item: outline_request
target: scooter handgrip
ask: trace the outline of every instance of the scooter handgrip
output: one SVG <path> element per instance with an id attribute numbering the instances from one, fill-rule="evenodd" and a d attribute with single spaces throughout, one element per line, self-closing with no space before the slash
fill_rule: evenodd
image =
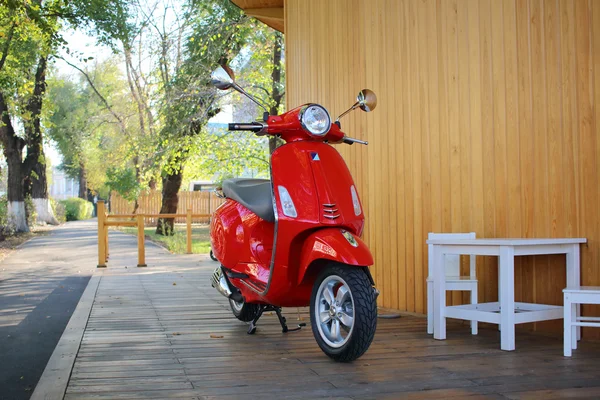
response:
<path id="1" fill-rule="evenodd" d="M 229 123 L 228 126 L 228 130 L 231 131 L 245 131 L 260 132 L 264 128 L 263 124 L 259 123 Z"/>

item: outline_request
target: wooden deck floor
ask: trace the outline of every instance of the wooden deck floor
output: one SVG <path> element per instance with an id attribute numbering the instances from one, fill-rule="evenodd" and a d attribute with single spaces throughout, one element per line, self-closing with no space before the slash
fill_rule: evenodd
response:
<path id="1" fill-rule="evenodd" d="M 226 300 L 210 287 L 209 274 L 216 264 L 206 261 L 184 270 L 146 268 L 104 272 L 101 278 L 90 316 L 68 385 L 65 399 L 120 399 L 191 398 L 195 399 L 274 398 L 307 399 L 324 397 L 329 398 L 377 399 L 500 398 L 518 399 L 575 397 L 580 398 L 600 398 L 600 344 L 584 343 L 571 359 L 562 357 L 562 344 L 559 339 L 525 334 L 517 334 L 517 352 L 504 352 L 499 349 L 498 331 L 482 329 L 477 337 L 470 336 L 467 325 L 449 324 L 448 341 L 436 341 L 426 334 L 425 318 L 407 316 L 397 319 L 379 319 L 375 340 L 367 354 L 351 365 L 331 362 L 318 348 L 308 327 L 299 332 L 282 334 L 274 315 L 262 317 L 255 336 L 246 335 L 246 325 L 236 320 L 229 311 Z M 290 322 L 297 319 L 296 308 L 285 312 Z M 309 322 L 304 312 L 300 317 Z"/>

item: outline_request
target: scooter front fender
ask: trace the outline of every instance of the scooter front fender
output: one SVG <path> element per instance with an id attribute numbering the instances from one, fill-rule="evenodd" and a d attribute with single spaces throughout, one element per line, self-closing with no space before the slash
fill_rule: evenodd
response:
<path id="1" fill-rule="evenodd" d="M 299 284 L 303 282 L 309 271 L 315 273 L 310 275 L 316 275 L 317 271 L 311 271 L 318 260 L 327 260 L 334 261 L 348 265 L 360 267 L 367 267 L 373 265 L 373 257 L 368 247 L 359 237 L 348 231 L 338 228 L 324 228 L 316 231 L 306 238 L 303 245 L 300 260 L 298 282 Z"/>

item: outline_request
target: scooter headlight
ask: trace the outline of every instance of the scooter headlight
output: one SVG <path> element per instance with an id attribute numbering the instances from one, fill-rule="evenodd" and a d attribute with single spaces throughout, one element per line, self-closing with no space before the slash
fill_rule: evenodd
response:
<path id="1" fill-rule="evenodd" d="M 299 114 L 299 117 L 302 127 L 313 135 L 321 137 L 327 134 L 331 126 L 331 119 L 326 109 L 320 105 L 314 104 L 309 104 L 302 109 Z"/>

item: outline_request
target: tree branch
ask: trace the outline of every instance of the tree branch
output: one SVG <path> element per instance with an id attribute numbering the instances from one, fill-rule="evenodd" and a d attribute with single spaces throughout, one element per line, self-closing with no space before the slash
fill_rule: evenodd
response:
<path id="1" fill-rule="evenodd" d="M 87 73 L 79 67 L 60 56 L 55 56 L 61 59 L 70 66 L 79 71 L 86 79 L 90 86 L 105 106 L 106 108 L 113 116 L 119 123 L 120 129 L 123 134 L 130 136 L 125 128 L 125 124 L 121 117 L 115 112 L 104 96 L 100 93 Z"/>
<path id="2" fill-rule="evenodd" d="M 0 71 L 1 71 L 4 65 L 8 55 L 11 41 L 13 37 L 16 24 L 16 20 L 15 22 L 14 20 L 9 29 L 8 36 L 6 40 L 2 49 L 2 55 L 0 59 Z"/>

